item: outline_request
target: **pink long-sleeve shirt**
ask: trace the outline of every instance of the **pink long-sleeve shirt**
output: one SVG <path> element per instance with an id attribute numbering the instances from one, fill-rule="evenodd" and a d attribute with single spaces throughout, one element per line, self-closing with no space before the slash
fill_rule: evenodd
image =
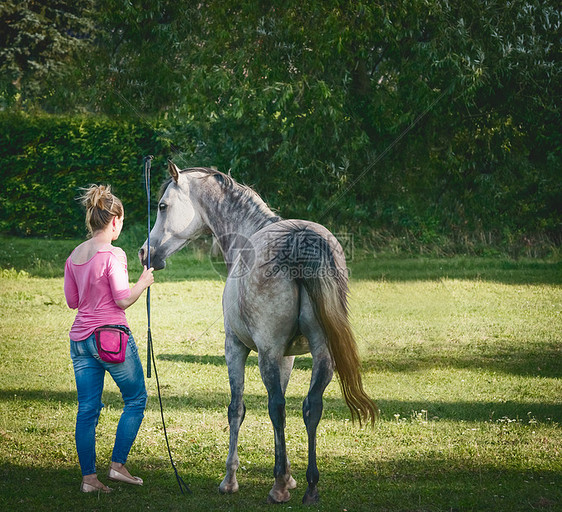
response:
<path id="1" fill-rule="evenodd" d="M 128 325 L 124 311 L 115 302 L 128 298 L 132 292 L 129 287 L 126 255 L 123 250 L 117 247 L 112 247 L 98 251 L 89 261 L 78 265 L 72 261 L 72 253 L 66 261 L 64 279 L 64 291 L 67 304 L 71 309 L 79 309 L 69 334 L 72 341 L 80 341 L 89 337 L 97 327 L 109 324 Z"/>

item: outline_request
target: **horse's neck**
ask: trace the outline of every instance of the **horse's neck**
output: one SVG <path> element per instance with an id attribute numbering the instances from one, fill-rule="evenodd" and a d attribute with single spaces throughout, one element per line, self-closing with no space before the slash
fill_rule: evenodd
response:
<path id="1" fill-rule="evenodd" d="M 250 237 L 265 226 L 279 219 L 258 196 L 226 195 L 222 200 L 214 203 L 212 207 L 208 207 L 206 213 L 208 225 L 217 239 L 225 256 L 233 262 L 232 252 L 240 249 L 242 241 Z"/>

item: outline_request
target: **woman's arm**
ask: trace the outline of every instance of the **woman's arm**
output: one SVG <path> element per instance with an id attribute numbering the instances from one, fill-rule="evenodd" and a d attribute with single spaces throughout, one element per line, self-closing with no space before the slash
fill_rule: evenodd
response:
<path id="1" fill-rule="evenodd" d="M 79 304 L 79 296 L 77 286 L 69 266 L 69 262 L 68 259 L 65 265 L 64 280 L 64 291 L 65 297 L 68 307 L 72 309 L 76 309 Z"/>
<path id="2" fill-rule="evenodd" d="M 154 281 L 153 268 L 148 269 L 144 265 L 144 269 L 139 279 L 136 283 L 131 290 L 131 293 L 128 298 L 114 301 L 120 308 L 124 310 L 136 302 L 141 295 L 143 291 L 151 285 Z"/>

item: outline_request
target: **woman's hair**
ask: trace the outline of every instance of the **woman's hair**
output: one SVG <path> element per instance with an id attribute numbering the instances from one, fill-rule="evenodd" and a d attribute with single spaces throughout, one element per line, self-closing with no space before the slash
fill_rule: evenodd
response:
<path id="1" fill-rule="evenodd" d="M 86 226 L 91 237 L 97 231 L 105 228 L 112 220 L 116 216 L 120 218 L 124 216 L 124 209 L 121 201 L 111 193 L 111 187 L 108 185 L 90 185 L 89 187 L 81 189 L 83 193 L 79 198 L 86 210 Z"/>

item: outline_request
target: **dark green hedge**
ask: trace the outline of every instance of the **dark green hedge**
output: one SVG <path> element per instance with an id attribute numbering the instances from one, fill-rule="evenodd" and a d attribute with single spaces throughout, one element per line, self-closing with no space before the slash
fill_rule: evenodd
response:
<path id="1" fill-rule="evenodd" d="M 313 177 L 305 172 L 296 172 L 290 165 L 280 166 L 272 158 L 259 165 L 247 165 L 234 173 L 235 178 L 247 184 L 254 184 L 264 199 L 285 217 L 305 218 L 321 222 L 338 232 L 352 232 L 371 242 L 377 249 L 393 246 L 405 251 L 436 250 L 443 253 L 478 252 L 480 247 L 495 247 L 518 254 L 540 255 L 561 243 L 561 184 L 558 160 L 535 161 L 523 151 L 495 161 L 490 167 L 468 166 L 466 162 L 483 162 L 490 158 L 490 150 L 478 155 L 456 155 L 457 160 L 441 156 L 432 160 L 421 148 L 419 166 L 411 166 L 411 160 L 398 153 L 381 163 L 374 180 L 371 174 L 365 176 L 360 185 L 343 194 L 329 185 L 329 174 L 320 171 Z M 152 166 L 153 198 L 167 173 L 166 159 L 183 151 L 175 147 L 173 152 L 157 126 L 120 119 L 110 119 L 100 116 L 58 116 L 2 112 L 0 118 L 0 234 L 56 238 L 85 236 L 84 213 L 77 199 L 81 188 L 93 183 L 111 184 L 114 192 L 124 203 L 128 226 L 146 223 L 146 199 L 142 166 L 144 155 L 155 155 Z M 217 150 L 207 158 L 180 159 L 183 165 L 217 164 L 226 171 L 228 162 L 221 161 Z M 183 133 L 186 140 L 186 127 L 175 127 L 175 140 Z M 417 146 L 408 149 L 414 154 Z"/>
<path id="2" fill-rule="evenodd" d="M 158 138 L 153 127 L 143 124 L 97 117 L 69 117 L 0 113 L 0 233 L 57 238 L 82 236 L 86 233 L 83 210 L 76 198 L 80 195 L 80 188 L 93 183 L 111 184 L 113 191 L 123 202 L 128 223 L 146 221 L 146 199 L 143 175 L 143 156 L 152 154 L 156 157 L 153 163 L 154 191 L 162 180 L 165 162 L 169 152 L 165 142 Z"/>

